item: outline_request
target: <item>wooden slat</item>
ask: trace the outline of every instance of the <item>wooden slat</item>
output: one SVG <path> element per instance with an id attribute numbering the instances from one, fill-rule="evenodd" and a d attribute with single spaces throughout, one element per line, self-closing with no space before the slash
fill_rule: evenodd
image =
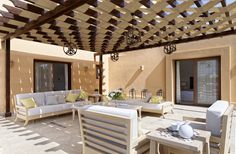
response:
<path id="1" fill-rule="evenodd" d="M 24 27 L 20 29 L 18 29 L 13 33 L 6 35 L 3 39 L 13 38 L 25 33 L 46 23 L 51 21 L 60 16 L 67 13 L 77 7 L 82 5 L 86 3 L 86 0 L 82 0 L 76 1 L 72 0 L 68 0 L 62 5 L 60 5 L 53 10 L 47 12 L 41 16 L 35 21 L 33 21 L 28 24 Z"/>

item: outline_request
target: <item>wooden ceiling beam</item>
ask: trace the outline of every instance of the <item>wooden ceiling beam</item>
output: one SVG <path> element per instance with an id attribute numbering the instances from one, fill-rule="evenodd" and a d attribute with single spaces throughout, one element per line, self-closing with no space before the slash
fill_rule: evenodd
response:
<path id="1" fill-rule="evenodd" d="M 23 27 L 16 30 L 15 31 L 15 32 L 9 34 L 4 37 L 3 36 L 3 40 L 9 39 L 10 38 L 14 38 L 20 36 L 20 35 L 25 33 L 35 28 L 39 27 L 44 24 L 54 20 L 55 18 L 60 17 L 60 16 L 65 14 L 78 7 L 86 3 L 86 0 L 67 0 L 61 5 L 59 5 L 54 9 L 45 13 L 41 16 L 38 17 L 38 19 L 30 22 L 26 25 Z"/>
<path id="2" fill-rule="evenodd" d="M 222 7 L 226 7 L 227 5 L 226 6 L 226 1 L 225 0 L 221 0 L 221 3 Z M 230 17 L 230 13 L 227 11 L 226 10 L 225 15 L 226 17 Z M 233 24 L 231 19 L 230 21 L 229 19 L 228 23 L 231 25 Z M 235 30 L 233 29 L 235 28 L 231 27 L 231 30 Z"/>
<path id="3" fill-rule="evenodd" d="M 235 35 L 236 34 L 236 30 L 228 30 L 230 31 L 226 31 L 219 33 L 215 33 L 209 34 L 202 36 L 204 35 L 193 37 L 195 38 L 187 38 L 173 41 L 172 43 L 178 44 L 182 43 L 186 43 L 195 41 L 199 41 L 202 40 L 215 38 L 220 37 L 231 35 Z M 157 43 L 153 45 L 149 45 L 141 46 L 133 48 L 127 48 L 120 50 L 118 50 L 110 52 L 103 53 L 104 55 L 106 54 L 110 54 L 114 52 L 118 52 L 120 53 L 125 52 L 136 51 L 141 49 L 145 49 L 157 47 L 161 47 L 168 44 L 170 42 L 160 42 L 162 43 Z"/>

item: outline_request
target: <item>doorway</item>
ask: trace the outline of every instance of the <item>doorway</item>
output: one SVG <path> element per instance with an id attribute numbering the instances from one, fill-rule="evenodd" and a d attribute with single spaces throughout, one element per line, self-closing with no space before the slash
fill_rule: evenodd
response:
<path id="1" fill-rule="evenodd" d="M 71 64 L 69 63 L 57 62 L 51 61 L 35 60 L 34 63 L 34 91 L 37 92 L 53 91 L 66 90 L 70 89 L 71 85 L 70 77 L 71 71 L 71 67 L 70 69 Z"/>
<path id="2" fill-rule="evenodd" d="M 218 57 L 212 57 L 210 58 L 195 59 L 179 60 L 175 61 L 175 65 L 176 83 L 175 85 L 176 89 L 176 103 L 178 104 L 193 105 L 205 106 L 209 106 L 216 101 L 220 99 L 220 58 Z"/>

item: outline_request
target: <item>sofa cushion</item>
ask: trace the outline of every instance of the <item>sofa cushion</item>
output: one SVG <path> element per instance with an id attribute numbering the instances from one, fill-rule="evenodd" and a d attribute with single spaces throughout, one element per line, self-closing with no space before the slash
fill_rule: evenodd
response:
<path id="1" fill-rule="evenodd" d="M 34 98 L 28 98 L 24 99 L 20 99 L 20 101 L 23 105 L 25 108 L 30 109 L 28 108 L 33 108 L 37 107 L 37 103 L 36 105 Z"/>
<path id="2" fill-rule="evenodd" d="M 107 114 L 111 115 L 118 116 L 130 119 L 131 121 L 131 138 L 134 139 L 138 137 L 138 128 L 139 130 L 138 119 L 137 112 L 136 110 L 124 109 L 120 108 L 110 107 L 95 105 L 87 105 L 79 109 L 82 110 L 83 110 L 95 112 L 103 114 Z M 96 119 L 96 117 L 93 118 Z M 116 121 L 113 122 L 116 123 Z"/>
<path id="3" fill-rule="evenodd" d="M 206 117 L 206 130 L 211 131 L 212 135 L 219 136 L 221 135 L 221 122 L 222 116 L 225 112 L 229 106 L 229 102 L 228 101 L 224 101 L 220 100 L 218 101 L 217 101 L 210 106 L 207 110 Z"/>
<path id="4" fill-rule="evenodd" d="M 32 116 L 41 115 L 42 113 L 41 107 L 34 107 L 36 108 L 32 108 L 28 110 L 28 116 Z"/>
<path id="5" fill-rule="evenodd" d="M 64 104 L 63 105 L 63 110 L 68 110 L 72 108 L 73 104 L 74 103 L 66 103 Z"/>
<path id="6" fill-rule="evenodd" d="M 56 95 L 48 95 L 50 96 L 46 96 L 46 105 L 54 105 L 58 104 L 58 96 Z"/>
<path id="7" fill-rule="evenodd" d="M 55 112 L 62 111 L 64 110 L 63 105 L 65 104 L 59 104 L 57 105 L 49 105 L 43 106 L 41 107 L 42 113 L 43 114 L 47 113 L 51 113 Z"/>
<path id="8" fill-rule="evenodd" d="M 44 93 L 40 93 L 42 92 L 38 93 L 32 93 L 18 94 L 16 96 L 16 104 L 22 106 L 22 102 L 21 104 L 20 99 L 30 98 L 34 98 L 35 102 L 36 102 L 37 106 L 43 106 L 45 103 L 45 97 Z"/>
<path id="9" fill-rule="evenodd" d="M 55 95 L 57 96 L 58 104 L 65 103 L 66 101 L 65 100 L 65 96 L 63 95 Z"/>

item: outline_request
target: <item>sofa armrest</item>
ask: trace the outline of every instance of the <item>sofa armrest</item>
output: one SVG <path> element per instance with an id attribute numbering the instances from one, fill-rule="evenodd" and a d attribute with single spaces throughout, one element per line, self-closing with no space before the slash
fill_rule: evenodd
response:
<path id="1" fill-rule="evenodd" d="M 186 120 L 191 121 L 202 122 L 206 123 L 206 119 L 202 118 L 193 117 L 183 116 L 183 120 L 186 121 Z"/>
<path id="2" fill-rule="evenodd" d="M 16 113 L 22 115 L 28 116 L 28 109 L 23 106 L 16 105 Z"/>

